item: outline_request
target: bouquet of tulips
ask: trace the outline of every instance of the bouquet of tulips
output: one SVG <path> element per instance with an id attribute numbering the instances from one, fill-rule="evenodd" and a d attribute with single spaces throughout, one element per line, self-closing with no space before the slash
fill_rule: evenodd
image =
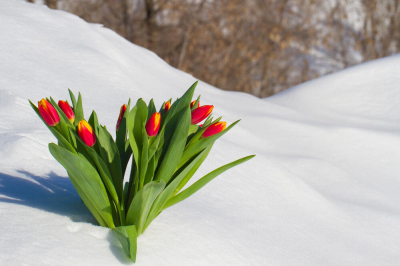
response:
<path id="1" fill-rule="evenodd" d="M 193 101 L 192 100 L 197 81 L 186 92 L 183 96 L 171 104 L 171 100 L 164 102 L 158 112 L 152 99 L 148 105 L 140 98 L 131 110 L 129 99 L 128 106 L 124 104 L 121 108 L 116 127 L 116 136 L 115 141 L 105 126 L 99 124 L 96 114 L 93 110 L 87 122 L 84 118 L 81 93 L 77 100 L 73 93 L 69 91 L 72 104 L 61 100 L 57 104 L 51 97 L 40 101 L 37 107 L 30 101 L 32 107 L 58 140 L 58 144 L 50 143 L 49 149 L 54 158 L 65 168 L 71 181 L 82 200 L 101 226 L 108 227 L 115 231 L 126 255 L 134 262 L 136 258 L 137 238 L 162 211 L 189 197 L 221 173 L 254 157 L 254 155 L 245 157 L 220 167 L 201 178 L 186 189 L 182 190 L 206 158 L 216 140 L 232 128 L 238 121 L 226 128 L 226 122 L 220 122 L 221 118 L 213 119 L 210 115 L 213 109 L 212 105 L 200 106 L 200 97 Z M 132 156 L 132 163 L 128 182 L 123 181 L 128 162 Z M 203 125 L 196 125 L 204 120 Z"/>

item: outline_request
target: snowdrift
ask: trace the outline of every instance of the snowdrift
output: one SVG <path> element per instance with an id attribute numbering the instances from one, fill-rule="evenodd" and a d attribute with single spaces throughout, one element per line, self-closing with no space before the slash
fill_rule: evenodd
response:
<path id="1" fill-rule="evenodd" d="M 266 99 L 260 99 L 244 93 L 222 91 L 202 82 L 198 85 L 195 96 L 202 94 L 202 103 L 215 105 L 214 113 L 230 123 L 239 118 L 243 119 L 236 127 L 217 142 L 209 158 L 195 175 L 200 177 L 219 166 L 249 154 L 257 154 L 256 158 L 223 174 L 189 199 L 163 212 L 138 240 L 138 265 L 400 265 L 400 107 L 400 55 L 357 66 L 298 86 Z M 0 265 L 112 265 L 129 264 L 115 236 L 106 228 L 99 227 L 76 193 L 64 170 L 49 153 L 47 143 L 55 140 L 30 107 L 27 100 L 37 101 L 50 94 L 54 99 L 68 99 L 67 87 L 76 92 L 81 90 L 86 116 L 95 108 L 101 123 L 111 129 L 115 127 L 121 105 L 130 97 L 134 101 L 141 97 L 147 102 L 153 97 L 158 106 L 167 99 L 178 97 L 197 79 L 169 66 L 152 52 L 132 44 L 100 25 L 89 24 L 74 15 L 15 0 L 2 0 L 0 7 Z"/>

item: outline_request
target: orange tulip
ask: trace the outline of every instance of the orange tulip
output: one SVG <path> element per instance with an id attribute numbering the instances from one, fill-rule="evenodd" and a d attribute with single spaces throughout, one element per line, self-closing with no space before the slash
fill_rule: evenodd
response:
<path id="1" fill-rule="evenodd" d="M 208 117 L 212 111 L 214 107 L 213 105 L 206 105 L 197 108 L 191 111 L 191 124 L 196 124 L 202 121 Z"/>
<path id="2" fill-rule="evenodd" d="M 216 134 L 221 132 L 222 131 L 226 128 L 226 122 L 219 122 L 215 123 L 206 128 L 206 129 L 202 135 L 202 138 L 205 138 Z"/>
<path id="3" fill-rule="evenodd" d="M 121 107 L 119 117 L 116 125 L 116 129 L 118 132 L 119 127 L 125 112 L 127 108 L 126 104 L 123 104 Z"/>
<path id="4" fill-rule="evenodd" d="M 95 144 L 96 140 L 96 137 L 94 132 L 92 128 L 88 123 L 88 122 L 83 119 L 78 124 L 78 134 L 81 139 L 84 143 L 90 147 L 91 147 Z"/>
<path id="5" fill-rule="evenodd" d="M 60 120 L 59 116 L 57 112 L 53 106 L 46 100 L 43 98 L 42 100 L 38 102 L 38 108 L 41 115 L 45 121 L 49 126 L 54 126 L 58 124 Z"/>
<path id="6" fill-rule="evenodd" d="M 195 106 L 196 100 L 195 100 L 191 102 L 190 107 L 191 108 L 193 108 L 194 104 Z M 198 108 L 200 105 L 200 100 L 197 105 Z"/>
<path id="7" fill-rule="evenodd" d="M 146 128 L 147 135 L 151 137 L 157 135 L 157 134 L 159 130 L 161 119 L 161 114 L 157 112 L 155 112 L 150 118 L 146 124 L 145 128 Z"/>
<path id="8" fill-rule="evenodd" d="M 62 110 L 67 117 L 70 122 L 73 123 L 74 123 L 75 117 L 73 111 L 67 102 L 60 100 L 59 99 L 58 105 Z"/>
<path id="9" fill-rule="evenodd" d="M 164 113 L 165 113 L 170 109 L 171 105 L 171 104 L 169 101 L 165 103 L 165 108 Z"/>

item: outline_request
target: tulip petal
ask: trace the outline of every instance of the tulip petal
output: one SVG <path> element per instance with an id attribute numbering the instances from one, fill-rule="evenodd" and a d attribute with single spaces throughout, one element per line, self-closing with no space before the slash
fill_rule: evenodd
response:
<path id="1" fill-rule="evenodd" d="M 214 107 L 213 105 L 205 105 L 200 107 L 199 107 L 191 111 L 191 122 L 192 124 L 196 124 L 202 121 L 208 117 L 212 111 Z"/>
<path id="2" fill-rule="evenodd" d="M 60 100 L 59 99 L 58 105 L 64 113 L 70 122 L 73 124 L 75 119 L 75 116 L 71 108 L 67 102 Z"/>
<path id="3" fill-rule="evenodd" d="M 165 104 L 165 106 L 164 113 L 165 113 L 170 109 L 171 105 L 171 104 L 168 100 Z"/>
<path id="4" fill-rule="evenodd" d="M 84 143 L 90 147 L 91 147 L 94 145 L 96 141 L 96 137 L 92 128 L 85 120 L 81 120 L 78 124 L 78 134 L 80 138 L 84 141 Z"/>
<path id="5" fill-rule="evenodd" d="M 41 115 L 45 121 L 49 126 L 55 126 L 56 123 L 55 122 L 51 116 L 47 111 L 42 105 L 38 105 L 40 106 L 38 108 Z"/>
<path id="6" fill-rule="evenodd" d="M 218 122 L 213 124 L 208 127 L 207 127 L 202 136 L 202 138 L 205 138 L 219 133 L 225 129 L 226 127 L 226 122 Z"/>
<path id="7" fill-rule="evenodd" d="M 43 99 L 42 100 L 38 102 L 38 107 L 39 111 L 46 123 L 50 126 L 54 126 L 59 123 L 60 119 L 58 114 L 56 110 L 54 108 L 47 100 Z"/>
<path id="8" fill-rule="evenodd" d="M 127 108 L 126 104 L 123 104 L 121 107 L 119 116 L 116 126 L 116 127 L 117 132 L 120 126 L 120 124 Z"/>
<path id="9" fill-rule="evenodd" d="M 157 134 L 159 130 L 161 119 L 161 114 L 157 112 L 155 112 L 150 118 L 145 127 L 146 129 L 147 134 L 151 137 L 157 135 Z"/>

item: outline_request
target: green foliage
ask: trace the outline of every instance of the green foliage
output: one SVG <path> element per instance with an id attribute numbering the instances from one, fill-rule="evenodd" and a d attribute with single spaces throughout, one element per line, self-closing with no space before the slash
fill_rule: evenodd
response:
<path id="1" fill-rule="evenodd" d="M 47 125 L 42 118 L 37 107 L 30 102 L 31 106 L 58 140 L 58 145 L 50 142 L 49 149 L 54 158 L 66 169 L 71 181 L 82 200 L 101 226 L 112 228 L 119 240 L 126 255 L 134 262 L 136 261 L 137 238 L 163 210 L 189 197 L 221 173 L 254 157 L 248 156 L 225 165 L 213 171 L 200 179 L 185 190 L 181 191 L 193 176 L 207 157 L 212 148 L 215 141 L 240 121 L 233 122 L 227 129 L 203 139 L 202 135 L 208 126 L 218 122 L 221 118 L 214 120 L 210 115 L 201 127 L 191 124 L 191 110 L 197 108 L 197 104 L 190 108 L 197 81 L 187 90 L 183 96 L 175 101 L 165 113 L 165 101 L 160 109 L 161 115 L 160 128 L 157 136 L 149 137 L 146 130 L 146 124 L 157 109 L 152 98 L 148 105 L 140 98 L 131 110 L 129 100 L 127 109 L 123 116 L 116 134 L 115 141 L 107 129 L 99 124 L 96 112 L 92 112 L 88 121 L 93 130 L 97 140 L 91 148 L 79 137 L 77 126 L 84 117 L 82 103 L 82 98 L 80 92 L 77 101 L 73 93 L 69 90 L 74 113 L 76 118 L 74 124 L 70 122 L 54 100 L 50 98 L 51 102 L 60 116 L 60 123 L 52 127 Z M 124 183 L 124 176 L 128 162 L 131 158 L 132 162 L 129 182 Z M 199 95 L 196 101 L 201 100 Z"/>

